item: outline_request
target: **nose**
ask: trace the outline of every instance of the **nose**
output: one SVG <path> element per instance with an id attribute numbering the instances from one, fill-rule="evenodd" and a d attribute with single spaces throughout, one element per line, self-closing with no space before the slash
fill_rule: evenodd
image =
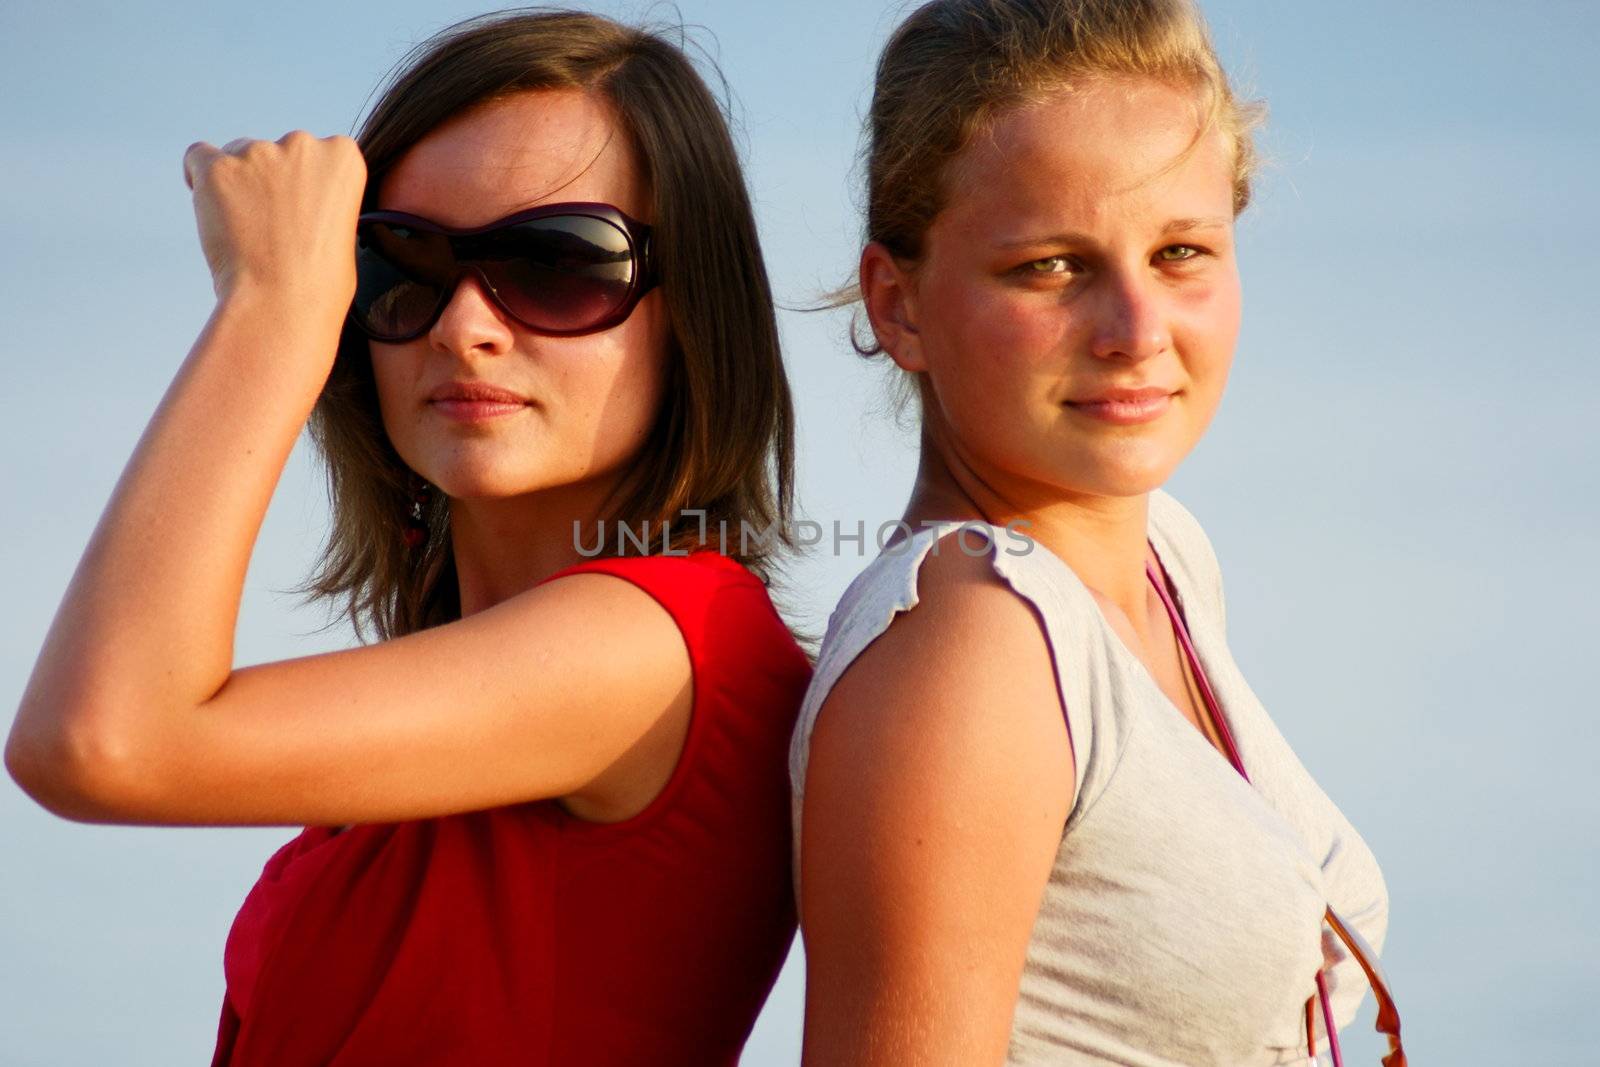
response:
<path id="1" fill-rule="evenodd" d="M 1166 351 L 1172 342 L 1166 299 L 1158 281 L 1137 275 L 1118 272 L 1104 275 L 1099 290 L 1092 344 L 1092 353 L 1099 358 L 1137 362 Z"/>
<path id="2" fill-rule="evenodd" d="M 443 353 L 461 356 L 470 354 L 487 355 L 501 354 L 510 349 L 514 337 L 508 318 L 489 294 L 487 283 L 470 268 L 463 273 L 449 301 L 430 330 L 428 336 L 431 347 Z"/>

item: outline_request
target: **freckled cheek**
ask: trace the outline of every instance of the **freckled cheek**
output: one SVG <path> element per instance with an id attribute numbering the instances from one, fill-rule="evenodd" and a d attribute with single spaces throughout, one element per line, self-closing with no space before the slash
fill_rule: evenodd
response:
<path id="1" fill-rule="evenodd" d="M 386 346 L 381 350 L 374 348 L 372 367 L 382 422 L 392 441 L 409 437 L 419 422 L 422 399 L 419 385 L 418 360 L 401 346 Z"/>
<path id="2" fill-rule="evenodd" d="M 571 358 L 564 359 L 555 381 L 562 421 L 570 421 L 574 431 L 583 435 L 599 452 L 609 454 L 633 449 L 647 437 L 656 411 L 661 401 L 664 353 L 650 351 L 648 336 L 618 336 L 609 343 L 586 346 L 583 351 L 569 353 Z"/>
<path id="3" fill-rule="evenodd" d="M 658 294 L 652 294 L 638 306 L 626 325 L 632 329 L 620 339 L 623 347 L 619 356 L 620 378 L 635 408 L 642 409 L 642 417 L 647 423 L 659 404 L 665 381 L 670 335 L 663 307 Z"/>
<path id="4" fill-rule="evenodd" d="M 1237 286 L 1199 295 L 1179 308 L 1174 333 L 1180 352 L 1184 354 L 1186 370 L 1195 389 L 1208 394 L 1220 394 L 1231 367 L 1241 323 L 1241 306 Z"/>
<path id="5" fill-rule="evenodd" d="M 1069 322 L 1058 307 L 1041 308 L 1042 300 L 990 291 L 944 302 L 930 350 L 930 362 L 937 365 L 934 383 L 962 391 L 963 406 L 990 418 L 1017 418 L 1034 398 L 1035 386 L 1049 369 L 1061 366 L 1067 349 Z"/>

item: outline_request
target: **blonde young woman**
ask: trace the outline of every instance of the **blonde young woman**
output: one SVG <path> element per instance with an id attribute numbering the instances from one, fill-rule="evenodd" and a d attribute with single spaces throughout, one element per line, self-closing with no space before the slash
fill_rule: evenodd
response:
<path id="1" fill-rule="evenodd" d="M 268 863 L 228 936 L 216 1067 L 391 1067 L 396 1064 L 734 1064 L 795 934 L 783 758 L 810 664 L 767 598 L 774 552 L 708 531 L 779 526 L 788 509 L 792 422 L 773 309 L 744 182 L 722 112 L 691 63 L 671 40 L 588 14 L 547 11 L 472 19 L 423 43 L 381 95 L 356 140 L 292 133 L 279 140 L 192 145 L 183 161 L 218 302 L 127 466 L 50 629 L 7 746 L 7 767 L 38 801 L 65 817 L 102 823 L 304 825 Z M 384 640 L 333 653 L 236 668 L 231 643 L 251 546 L 287 456 L 308 417 L 330 468 L 333 539 L 311 586 Z"/>
<path id="2" fill-rule="evenodd" d="M 809 1067 L 1024 1063 L 1213 1067 L 1300 1063 L 1354 1014 L 1368 984 L 1351 944 L 1382 945 L 1388 913 L 1385 886 L 1371 851 L 1296 758 L 1229 656 L 1219 564 L 1196 518 L 1160 488 L 1201 437 L 1218 406 L 1235 348 L 1241 305 L 1233 222 L 1250 198 L 1252 109 L 1235 101 L 1196 9 L 1184 0 L 936 0 L 917 9 L 892 35 L 879 64 L 869 130 L 867 245 L 860 259 L 860 291 L 878 350 L 913 380 L 922 413 L 921 461 L 902 533 L 850 586 L 831 621 L 790 753 L 802 926 L 808 963 L 805 1062 Z"/>

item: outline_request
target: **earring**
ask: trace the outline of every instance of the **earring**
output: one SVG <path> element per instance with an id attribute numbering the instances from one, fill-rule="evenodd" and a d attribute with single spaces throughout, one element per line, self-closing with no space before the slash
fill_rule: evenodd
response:
<path id="1" fill-rule="evenodd" d="M 431 493 L 429 483 L 419 477 L 414 477 L 412 501 L 403 529 L 403 539 L 408 548 L 415 549 L 424 543 L 428 536 L 428 528 L 425 516 Z"/>

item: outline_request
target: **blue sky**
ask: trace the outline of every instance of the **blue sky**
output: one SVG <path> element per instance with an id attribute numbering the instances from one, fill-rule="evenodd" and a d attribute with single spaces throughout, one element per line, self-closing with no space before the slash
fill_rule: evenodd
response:
<path id="1" fill-rule="evenodd" d="M 1271 107 L 1261 191 L 1238 230 L 1247 315 L 1229 393 L 1211 431 L 1168 486 L 1205 524 L 1225 569 L 1233 652 L 1293 747 L 1374 848 L 1389 883 L 1393 918 L 1384 962 L 1397 989 L 1416 1063 L 1577 1063 L 1593 1049 L 1583 1024 L 1600 992 L 1600 852 L 1591 648 L 1600 526 L 1600 378 L 1594 338 L 1600 85 L 1592 54 L 1600 8 L 1587 0 L 1302 3 L 1216 0 L 1205 5 L 1229 70 Z M 449 3 L 111 4 L 11 0 L 0 9 L 0 298 L 5 340 L 0 498 L 10 547 L 1 566 L 12 609 L 0 617 L 0 704 L 14 708 L 57 602 L 126 457 L 209 310 L 211 293 L 178 163 L 190 141 L 351 131 L 371 88 L 415 39 L 480 8 Z M 265 858 L 291 831 L 89 828 L 46 816 L 7 781 L 0 782 L 0 1027 L 10 1065 L 204 1063 L 214 1037 L 226 927 Z M 857 130 L 877 49 L 904 7 L 865 0 L 755 3 L 685 0 L 679 6 L 597 3 L 596 11 L 689 22 L 727 74 L 771 271 L 782 303 L 802 305 L 847 277 L 858 249 Z M 844 315 L 784 313 L 782 328 L 799 410 L 803 509 L 817 519 L 897 516 L 911 480 L 915 439 L 884 415 L 884 377 L 847 350 Z M 341 646 L 348 637 L 278 592 L 296 583 L 317 549 L 325 515 L 319 474 L 302 446 L 287 469 L 252 561 L 237 647 L 240 664 Z M 803 975 L 797 952 L 759 1024 L 746 1064 L 797 1064 Z M 863 558 L 818 555 L 796 570 L 802 621 L 816 630 Z M 1352 1035 L 1353 1062 L 1372 1062 L 1376 1042 Z"/>

